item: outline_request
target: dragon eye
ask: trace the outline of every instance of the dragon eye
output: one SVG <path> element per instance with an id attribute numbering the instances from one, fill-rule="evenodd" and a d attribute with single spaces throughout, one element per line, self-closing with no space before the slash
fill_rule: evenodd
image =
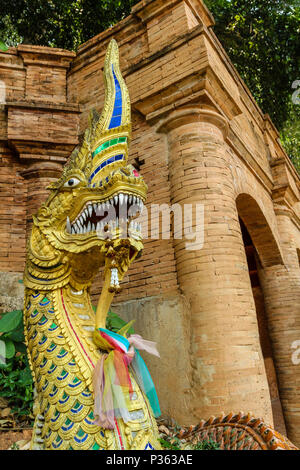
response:
<path id="1" fill-rule="evenodd" d="M 70 178 L 64 185 L 64 187 L 76 187 L 80 182 L 80 180 L 74 177 L 72 178 Z"/>

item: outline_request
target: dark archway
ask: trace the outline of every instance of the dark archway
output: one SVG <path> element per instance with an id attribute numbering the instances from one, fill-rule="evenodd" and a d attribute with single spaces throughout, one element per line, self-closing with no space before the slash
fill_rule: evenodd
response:
<path id="1" fill-rule="evenodd" d="M 253 296 L 255 304 L 257 317 L 258 326 L 260 341 L 265 367 L 269 388 L 272 409 L 275 429 L 286 435 L 286 431 L 283 413 L 279 393 L 275 366 L 274 363 L 272 345 L 269 334 L 267 317 L 265 309 L 265 304 L 263 291 L 259 280 L 258 269 L 262 268 L 261 262 L 251 237 L 242 219 L 239 218 L 244 246 L 246 254 Z"/>
<path id="2" fill-rule="evenodd" d="M 274 265 L 283 264 L 283 260 L 280 248 L 270 227 L 267 220 L 255 199 L 249 195 L 244 193 L 239 195 L 236 200 L 236 203 L 239 216 L 247 228 L 257 252 L 263 268 Z"/>

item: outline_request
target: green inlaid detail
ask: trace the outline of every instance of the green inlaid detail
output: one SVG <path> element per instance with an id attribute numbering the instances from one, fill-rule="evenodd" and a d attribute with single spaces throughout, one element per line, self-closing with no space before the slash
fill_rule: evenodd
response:
<path id="1" fill-rule="evenodd" d="M 67 418 L 64 424 L 67 426 L 71 423 L 71 420 L 68 418 Z"/>
<path id="2" fill-rule="evenodd" d="M 93 411 L 91 411 L 88 416 L 91 420 L 94 420 L 94 415 Z"/>
<path id="3" fill-rule="evenodd" d="M 108 141 L 105 142 L 101 145 L 92 153 L 92 157 L 96 156 L 97 154 L 106 149 L 110 147 L 119 143 L 123 143 L 127 141 L 127 137 L 120 137 L 118 138 L 112 139 Z"/>
<path id="4" fill-rule="evenodd" d="M 62 347 L 59 353 L 59 355 L 62 355 L 67 351 L 63 348 Z"/>
<path id="5" fill-rule="evenodd" d="M 74 406 L 74 409 L 76 409 L 80 407 L 80 404 L 77 400 Z"/>
<path id="6" fill-rule="evenodd" d="M 73 381 L 74 384 L 79 382 L 80 381 L 76 376 Z"/>
<path id="7" fill-rule="evenodd" d="M 85 433 L 80 427 L 77 433 L 78 438 L 79 437 L 83 437 L 85 434 Z"/>
<path id="8" fill-rule="evenodd" d="M 55 328 L 58 326 L 53 322 L 50 328 L 50 329 Z"/>
<path id="9" fill-rule="evenodd" d="M 100 445 L 96 443 L 92 446 L 92 450 L 99 450 L 100 446 Z"/>

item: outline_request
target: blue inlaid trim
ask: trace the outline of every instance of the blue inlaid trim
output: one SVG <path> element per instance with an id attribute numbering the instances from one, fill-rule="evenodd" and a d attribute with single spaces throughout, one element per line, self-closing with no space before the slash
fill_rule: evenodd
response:
<path id="1" fill-rule="evenodd" d="M 83 406 L 84 405 L 80 405 L 80 407 L 76 408 L 78 409 L 73 408 L 72 407 L 70 411 L 74 414 L 76 414 L 82 410 Z"/>
<path id="2" fill-rule="evenodd" d="M 112 71 L 114 80 L 115 88 L 115 98 L 114 107 L 112 115 L 108 129 L 109 128 L 110 129 L 118 127 L 121 125 L 122 117 L 122 94 L 120 85 L 118 80 L 115 74 L 113 64 L 112 65 Z"/>
<path id="3" fill-rule="evenodd" d="M 41 346 L 42 345 L 46 342 L 48 338 L 46 336 L 45 339 L 38 342 L 40 343 L 37 343 Z"/>
<path id="4" fill-rule="evenodd" d="M 63 442 L 63 441 L 61 438 L 60 441 L 57 443 L 53 442 L 52 444 L 53 448 L 57 449 L 58 448 L 60 447 Z"/>
<path id="5" fill-rule="evenodd" d="M 55 365 L 53 369 L 52 366 L 51 367 L 48 371 L 47 373 L 50 375 L 57 369 L 57 365 L 56 367 Z"/>
<path id="6" fill-rule="evenodd" d="M 57 346 L 58 345 L 54 344 L 51 349 L 51 345 L 48 349 L 47 347 L 47 352 L 50 353 L 54 351 L 57 347 Z"/>
<path id="7" fill-rule="evenodd" d="M 60 381 L 65 379 L 69 374 L 69 372 L 66 372 L 64 376 L 59 376 L 56 378 Z"/>
<path id="8" fill-rule="evenodd" d="M 51 419 L 51 423 L 52 421 L 53 423 L 56 422 L 60 415 L 60 414 L 58 411 L 56 417 L 52 417 Z"/>
<path id="9" fill-rule="evenodd" d="M 146 450 L 154 450 L 154 448 L 150 443 L 149 441 L 146 445 L 147 446 L 143 449 Z"/>
<path id="10" fill-rule="evenodd" d="M 34 340 L 36 338 L 37 334 L 37 330 L 36 329 L 31 337 L 31 340 Z"/>
<path id="11" fill-rule="evenodd" d="M 69 394 L 66 398 L 62 399 L 59 400 L 60 405 L 61 404 L 65 404 L 70 398 Z"/>
<path id="12" fill-rule="evenodd" d="M 68 385 L 72 388 L 75 388 L 82 383 L 82 381 L 78 381 L 78 382 L 74 384 L 75 383 L 71 383 Z"/>
<path id="13" fill-rule="evenodd" d="M 89 178 L 89 182 L 90 184 L 95 175 L 107 165 L 108 165 L 115 162 L 116 161 L 123 160 L 124 156 L 124 154 L 120 154 L 113 156 L 101 163 L 91 175 Z"/>
<path id="14" fill-rule="evenodd" d="M 52 324 L 50 328 L 48 328 L 49 333 L 50 332 L 51 332 L 55 331 L 58 327 L 56 324 L 55 327 L 52 327 Z"/>
<path id="15" fill-rule="evenodd" d="M 49 395 L 50 397 L 54 397 L 58 392 L 58 388 L 57 387 L 55 391 L 50 393 Z"/>
<path id="16" fill-rule="evenodd" d="M 84 437 L 82 439 L 78 438 L 76 437 L 78 436 L 74 436 L 75 441 L 78 443 L 82 443 L 86 441 L 88 437 L 88 436 L 87 432 Z"/>
<path id="17" fill-rule="evenodd" d="M 72 422 L 68 425 L 62 425 L 62 430 L 64 431 L 68 431 L 74 426 L 74 422 Z"/>
<path id="18" fill-rule="evenodd" d="M 68 351 L 65 351 L 65 352 L 60 355 L 61 354 L 57 355 L 58 360 L 59 359 L 64 358 L 68 353 Z"/>
<path id="19" fill-rule="evenodd" d="M 39 326 L 42 326 L 46 324 L 49 320 L 45 317 L 45 320 L 44 321 L 40 320 L 38 323 Z"/>
<path id="20" fill-rule="evenodd" d="M 31 313 L 30 318 L 32 318 L 32 319 L 36 317 L 39 313 L 37 310 L 35 310 Z"/>
<path id="21" fill-rule="evenodd" d="M 94 425 L 94 421 L 89 419 L 87 416 L 84 420 L 85 423 L 89 425 Z"/>
<path id="22" fill-rule="evenodd" d="M 44 385 L 43 387 L 42 385 L 42 389 L 44 392 L 47 388 L 49 384 L 49 383 L 47 380 L 45 384 Z"/>

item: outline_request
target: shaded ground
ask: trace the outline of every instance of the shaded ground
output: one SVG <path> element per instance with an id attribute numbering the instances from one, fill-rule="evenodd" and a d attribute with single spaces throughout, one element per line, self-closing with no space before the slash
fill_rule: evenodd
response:
<path id="1" fill-rule="evenodd" d="M 13 444 L 18 442 L 18 448 L 20 448 L 24 445 L 31 439 L 32 431 L 31 429 L 26 429 L 22 431 L 0 431 L 0 450 L 8 450 Z"/>
<path id="2" fill-rule="evenodd" d="M 31 415 L 27 415 L 21 416 L 10 408 L 8 400 L 0 396 L 0 450 L 6 450 L 10 447 L 15 443 L 21 441 L 18 447 L 22 447 L 22 443 L 25 444 L 25 442 L 30 440 L 32 432 L 33 416 Z"/>

